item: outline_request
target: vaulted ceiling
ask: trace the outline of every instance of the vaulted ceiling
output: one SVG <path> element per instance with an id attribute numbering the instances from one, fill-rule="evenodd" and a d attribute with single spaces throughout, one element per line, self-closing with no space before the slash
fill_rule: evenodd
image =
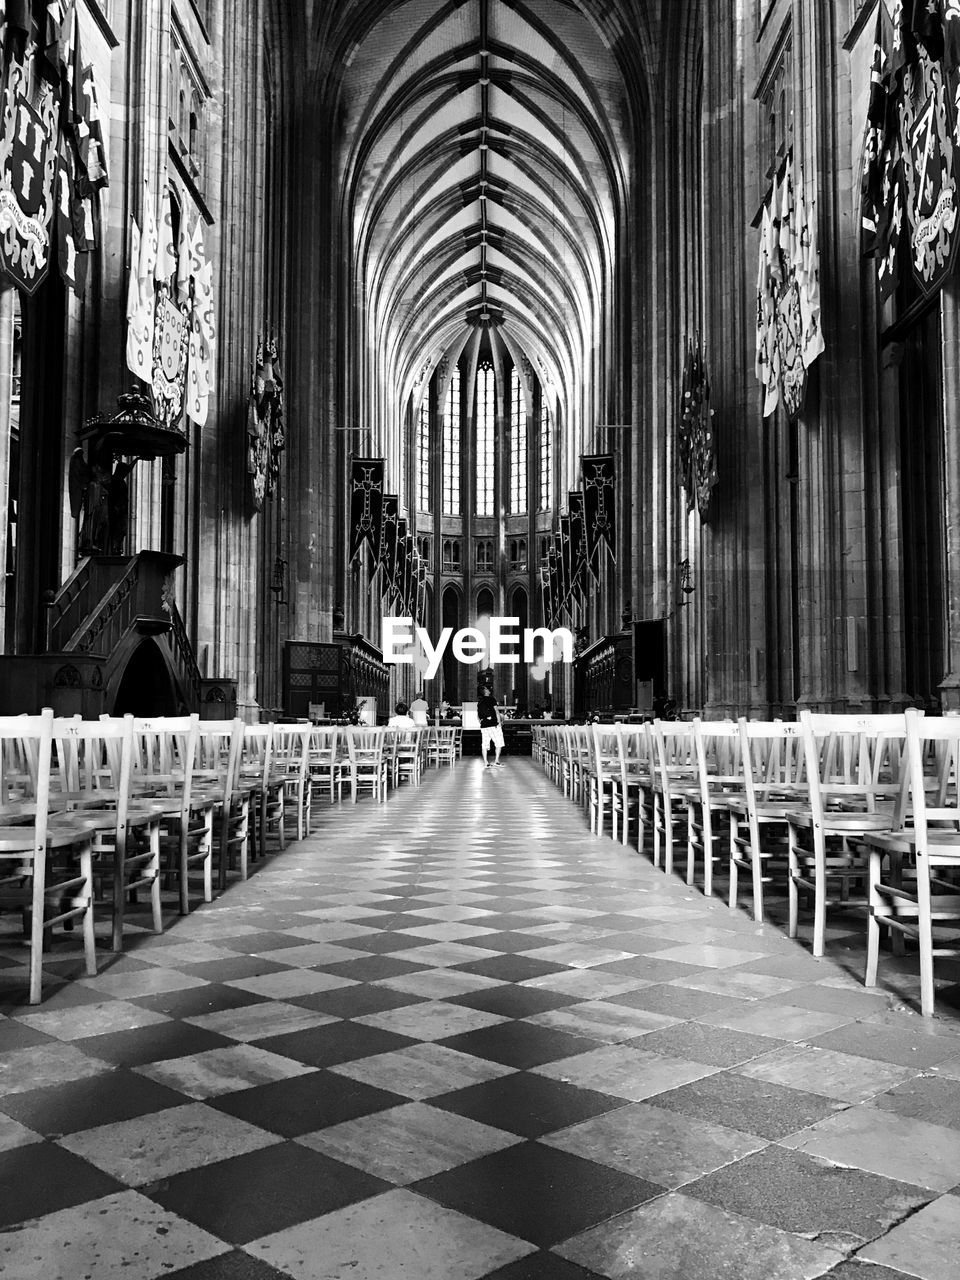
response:
<path id="1" fill-rule="evenodd" d="M 623 265 L 625 216 L 632 196 L 634 131 L 623 49 L 642 67 L 644 31 L 625 33 L 615 11 L 625 9 L 637 22 L 646 6 L 567 0 L 352 0 L 330 6 L 317 45 L 333 63 L 341 140 L 340 213 L 349 255 L 361 413 L 382 440 L 390 436 L 412 394 L 415 400 L 443 355 L 458 350 L 478 324 L 494 324 L 519 365 L 523 354 L 576 430 L 587 431 L 603 418 L 605 364 L 616 314 L 616 292 Z"/>

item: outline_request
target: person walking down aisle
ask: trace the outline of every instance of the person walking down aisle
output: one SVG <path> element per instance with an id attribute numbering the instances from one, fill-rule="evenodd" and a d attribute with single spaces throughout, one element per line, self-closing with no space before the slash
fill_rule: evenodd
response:
<path id="1" fill-rule="evenodd" d="M 495 752 L 494 765 L 501 766 L 500 756 L 504 745 L 503 732 L 498 713 L 496 701 L 491 690 L 482 686 L 477 706 L 477 712 L 481 729 L 481 753 L 486 767 L 491 767 L 487 757 L 489 747 L 493 745 Z"/>

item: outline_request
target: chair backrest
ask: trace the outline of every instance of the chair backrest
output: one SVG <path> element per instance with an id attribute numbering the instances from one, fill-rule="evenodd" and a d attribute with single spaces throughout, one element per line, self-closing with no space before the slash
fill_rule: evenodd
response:
<path id="1" fill-rule="evenodd" d="M 905 741 L 906 721 L 903 714 L 858 715 L 819 714 L 803 709 L 800 714 L 811 809 L 815 822 L 822 819 L 825 810 L 831 802 L 840 802 L 867 812 L 874 812 L 879 796 L 895 794 L 899 800 L 903 793 L 899 778 L 894 784 L 881 783 L 877 777 L 878 748 L 886 754 L 891 740 Z"/>
<path id="2" fill-rule="evenodd" d="M 271 723 L 245 724 L 241 755 L 241 769 L 248 779 L 259 779 L 261 788 L 265 788 L 268 784 L 272 758 L 274 725 Z"/>
<path id="3" fill-rule="evenodd" d="M 692 780 L 698 773 L 694 727 L 691 722 L 663 721 L 656 719 L 651 726 L 651 732 L 656 751 L 656 779 L 658 787 L 668 797 L 674 784 Z"/>
<path id="4" fill-rule="evenodd" d="M 378 765 L 382 762 L 385 742 L 384 731 L 380 729 L 349 726 L 346 731 L 346 738 L 348 753 L 351 764 L 362 764 L 366 766 Z"/>
<path id="5" fill-rule="evenodd" d="M 198 720 L 198 738 L 194 772 L 225 779 L 229 769 L 235 736 L 235 722 L 222 720 Z"/>
<path id="6" fill-rule="evenodd" d="M 652 743 L 648 724 L 629 725 L 621 724 L 617 726 L 617 744 L 622 786 L 625 793 L 631 782 L 635 784 L 639 781 L 642 787 L 649 787 L 653 781 L 653 760 Z"/>
<path id="7" fill-rule="evenodd" d="M 340 737 L 339 727 L 332 727 L 314 728 L 310 736 L 310 757 L 311 767 L 325 769 L 336 763 L 338 756 Z"/>
<path id="8" fill-rule="evenodd" d="M 735 721 L 705 721 L 695 716 L 693 723 L 695 749 L 702 804 L 709 805 L 710 795 L 729 791 L 740 790 L 744 787 L 739 726 Z"/>
<path id="9" fill-rule="evenodd" d="M 36 806 L 33 827 L 33 855 L 39 859 L 45 855 L 48 825 L 54 717 L 51 709 L 46 708 L 38 715 L 0 716 L 0 757 L 25 765 L 30 762 L 26 775 L 20 774 L 11 801 L 28 800 Z"/>
<path id="10" fill-rule="evenodd" d="M 134 718 L 134 755 L 133 776 L 135 782 L 158 789 L 166 789 L 170 794 L 179 793 L 182 801 L 181 811 L 185 812 L 189 806 L 198 736 L 199 716 L 195 715 L 175 717 Z"/>
<path id="11" fill-rule="evenodd" d="M 78 717 L 54 718 L 52 736 L 60 764 L 61 784 L 65 790 L 75 794 L 87 795 L 95 802 L 98 792 L 110 793 L 108 803 L 116 810 L 116 833 L 125 834 L 134 761 L 134 717 L 129 714 L 123 717 L 102 717 L 96 721 L 83 720 Z"/>
<path id="12" fill-rule="evenodd" d="M 618 727 L 613 724 L 600 724 L 594 723 L 590 727 L 593 766 L 598 777 L 620 775 L 620 754 Z"/>
<path id="13" fill-rule="evenodd" d="M 917 851 L 924 854 L 929 844 L 929 823 L 936 823 L 937 844 L 942 852 L 947 822 L 958 830 L 958 845 L 960 845 L 960 717 L 929 717 L 910 707 L 905 713 L 906 733 L 906 766 Z M 931 779 L 930 769 L 931 757 L 935 763 L 936 775 Z"/>
<path id="14" fill-rule="evenodd" d="M 799 723 L 779 720 L 771 721 L 754 721 L 741 717 L 738 724 L 741 746 L 741 765 L 748 810 L 755 817 L 757 804 L 786 790 L 797 788 L 804 774 L 802 729 Z"/>
<path id="15" fill-rule="evenodd" d="M 315 728 L 308 722 L 292 724 L 274 724 L 270 765 L 270 778 L 281 774 L 287 777 L 305 778 L 309 767 L 310 740 Z"/>

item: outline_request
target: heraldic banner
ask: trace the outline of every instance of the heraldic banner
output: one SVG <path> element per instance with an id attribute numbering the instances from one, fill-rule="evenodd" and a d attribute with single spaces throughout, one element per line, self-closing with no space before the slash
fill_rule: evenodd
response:
<path id="1" fill-rule="evenodd" d="M 397 495 L 385 494 L 382 500 L 382 521 L 380 545 L 380 561 L 383 571 L 381 579 L 381 594 L 385 598 L 394 594 L 394 585 L 397 569 L 398 539 L 399 499 Z"/>
<path id="2" fill-rule="evenodd" d="M 395 571 L 393 584 L 398 603 L 403 607 L 407 572 L 407 522 L 405 518 L 399 518 L 397 524 L 397 550 Z"/>
<path id="3" fill-rule="evenodd" d="M 586 587 L 586 544 L 584 506 L 584 499 L 581 490 L 568 493 L 568 505 L 570 525 L 570 555 L 572 570 L 572 588 L 583 603 Z"/>
<path id="4" fill-rule="evenodd" d="M 355 559 L 365 543 L 369 544 L 375 558 L 379 560 L 383 509 L 384 474 L 385 462 L 383 458 L 353 458 L 351 462 L 350 501 L 350 560 Z"/>
<path id="5" fill-rule="evenodd" d="M 792 419 L 802 411 L 809 368 L 825 350 L 821 320 L 816 204 L 808 193 L 802 169 L 796 166 L 791 152 L 774 179 L 762 209 L 757 290 L 756 375 L 763 388 L 763 418 L 771 416 L 781 402 Z M 687 495 L 695 494 L 703 485 L 709 498 L 709 472 L 705 472 L 700 483 L 692 482 Z M 700 434 L 706 425 L 701 414 Z"/>
<path id="6" fill-rule="evenodd" d="M 611 555 L 615 556 L 615 476 L 613 455 L 608 454 L 583 456 L 581 462 L 587 556 L 589 566 L 595 573 L 597 568 L 597 554 L 600 547 L 605 544 Z"/>
<path id="7" fill-rule="evenodd" d="M 906 271 L 910 271 L 922 295 L 929 297 L 942 287 L 954 269 L 960 235 L 960 110 L 960 0 L 926 0 L 925 4 L 895 0 L 890 10 L 885 2 L 879 4 L 865 142 L 862 199 L 865 256 L 876 258 L 880 302 L 885 303 L 895 292 Z"/>
<path id="8" fill-rule="evenodd" d="M 98 102 L 92 68 L 83 62 L 74 0 L 53 0 L 40 4 L 0 2 L 0 47 L 3 53 L 3 87 L 0 108 L 0 270 L 26 294 L 33 295 L 48 273 L 55 252 L 65 283 L 80 297 L 87 281 L 87 255 L 99 246 L 99 190 L 108 185 Z"/>

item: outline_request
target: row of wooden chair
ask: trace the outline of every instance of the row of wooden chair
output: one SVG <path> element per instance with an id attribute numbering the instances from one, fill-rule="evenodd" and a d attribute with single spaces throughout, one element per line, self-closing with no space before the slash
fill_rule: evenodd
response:
<path id="1" fill-rule="evenodd" d="M 366 790 L 382 801 L 390 786 L 419 782 L 424 766 L 454 764 L 458 748 L 455 730 L 396 730 L 320 728 L 307 724 L 245 724 L 242 720 L 205 722 L 194 716 L 145 719 L 104 717 L 96 721 L 55 717 L 49 709 L 36 716 L 0 717 L 0 910 L 13 908 L 23 914 L 29 941 L 29 1000 L 40 1001 L 44 935 L 56 926 L 81 927 L 86 973 L 96 973 L 94 911 L 98 896 L 112 907 L 112 947 L 122 950 L 126 907 L 134 894 L 149 894 L 152 928 L 162 932 L 161 882 L 167 880 L 177 888 L 180 913 L 188 913 L 192 884 L 199 882 L 203 900 L 209 902 L 235 869 L 246 880 L 251 860 L 264 855 L 271 835 L 282 850 L 288 839 L 310 836 L 315 797 L 341 801 L 346 786 L 355 802 Z"/>
<path id="2" fill-rule="evenodd" d="M 659 722 L 637 725 L 543 726 L 534 729 L 534 755 L 564 793 L 589 810 L 591 830 L 601 835 L 609 818 L 613 838 L 629 842 L 634 821 L 641 850 L 648 834 L 654 864 L 672 872 L 677 847 L 686 839 L 686 881 L 692 885 L 702 867 L 704 893 L 713 893 L 715 871 L 727 867 L 730 908 L 737 910 L 742 876 L 748 877 L 755 920 L 765 919 L 764 887 L 774 881 L 787 889 L 789 936 L 797 936 L 802 902 L 812 902 L 814 956 L 824 955 L 827 911 L 832 902 L 865 907 L 868 920 L 866 982 L 876 983 L 882 930 L 892 933 L 895 951 L 902 953 L 904 936 L 919 943 L 922 1011 L 930 1015 L 934 1007 L 933 957 L 960 954 L 955 939 L 935 941 L 934 929 L 960 926 L 960 787 L 960 717 L 932 718 L 914 710 L 892 715 L 820 715 L 802 711 L 798 721 Z"/>

